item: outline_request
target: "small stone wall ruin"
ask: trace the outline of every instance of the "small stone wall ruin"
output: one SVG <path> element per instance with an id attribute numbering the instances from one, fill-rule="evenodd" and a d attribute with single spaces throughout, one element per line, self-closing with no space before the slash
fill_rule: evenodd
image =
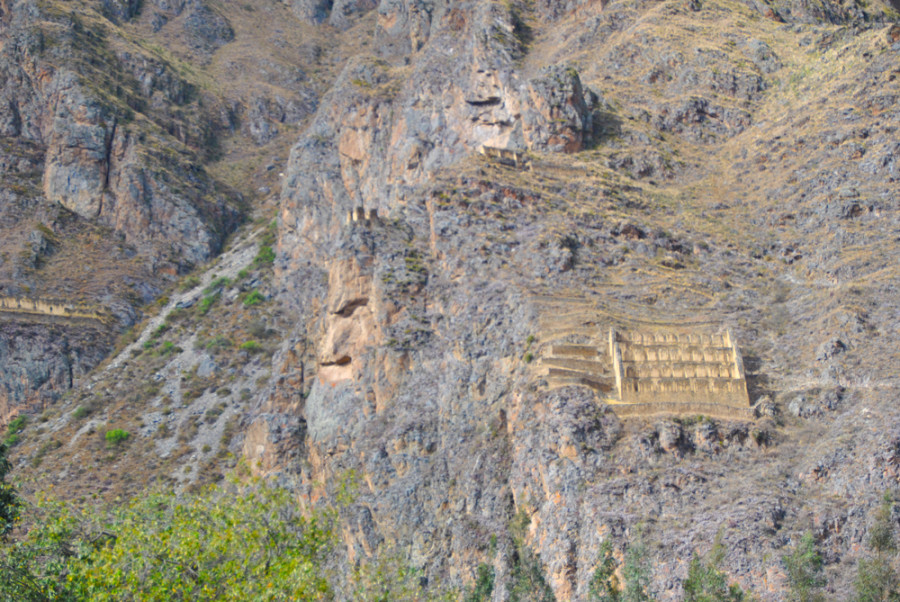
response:
<path id="1" fill-rule="evenodd" d="M 502 164 L 516 168 L 531 168 L 530 162 L 527 156 L 524 152 L 511 149 L 494 147 L 483 145 L 478 149 L 481 154 Z"/>
<path id="2" fill-rule="evenodd" d="M 550 386 L 582 385 L 603 393 L 611 392 L 609 369 L 609 362 L 604 356 L 602 347 L 587 345 L 552 345 L 547 356 L 542 359 L 542 364 L 547 367 L 547 376 Z"/>
<path id="3" fill-rule="evenodd" d="M 358 224 L 363 224 L 367 226 L 376 225 L 381 222 L 376 209 L 365 210 L 362 206 L 359 206 L 347 212 L 347 225 Z"/>
<path id="4" fill-rule="evenodd" d="M 0 297 L 0 315 L 4 314 L 21 317 L 53 317 L 71 320 L 91 320 L 103 322 L 108 318 L 107 314 L 94 308 L 82 305 L 74 305 L 66 301 L 47 299 L 37 299 L 21 297 Z"/>

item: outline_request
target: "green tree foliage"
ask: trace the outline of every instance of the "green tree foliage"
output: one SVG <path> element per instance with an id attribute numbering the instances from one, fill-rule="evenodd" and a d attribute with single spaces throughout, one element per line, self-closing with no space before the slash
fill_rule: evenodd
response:
<path id="1" fill-rule="evenodd" d="M 3 548 L 0 557 L 0 600 L 89 600 L 97 602 L 127 600 L 169 601 L 180 600 L 329 600 L 331 588 L 325 568 L 325 556 L 333 542 L 332 515 L 326 512 L 303 518 L 287 492 L 261 485 L 229 491 L 216 488 L 181 499 L 173 494 L 148 495 L 108 515 L 89 509 L 77 512 L 65 504 L 42 501 L 35 509 L 33 526 L 23 539 Z"/>
<path id="2" fill-rule="evenodd" d="M 725 549 L 721 541 L 721 534 L 719 534 L 708 556 L 702 560 L 695 554 L 691 561 L 687 577 L 683 584 L 685 602 L 742 602 L 745 598 L 744 593 L 738 585 L 728 585 L 726 575 L 720 568 L 725 556 Z"/>
<path id="3" fill-rule="evenodd" d="M 464 598 L 464 602 L 490 602 L 493 591 L 495 576 L 495 572 L 493 568 L 487 564 L 481 563 L 477 568 L 476 579 L 471 591 L 468 592 Z"/>
<path id="4" fill-rule="evenodd" d="M 555 602 L 555 596 L 552 590 L 545 580 L 540 560 L 527 546 L 522 546 L 517 552 L 517 558 L 512 568 L 509 588 L 510 602 Z"/>
<path id="5" fill-rule="evenodd" d="M 613 548 L 610 540 L 606 539 L 601 545 L 599 553 L 598 565 L 589 584 L 589 599 L 593 602 L 619 602 L 621 586 L 616 575 L 616 562 L 613 556 Z"/>
<path id="6" fill-rule="evenodd" d="M 509 598 L 510 602 L 555 602 L 555 596 L 544 578 L 543 571 L 540 560 L 526 543 L 525 539 L 530 521 L 528 513 L 524 509 L 519 511 L 510 523 L 510 531 L 515 547 L 514 563 L 512 567 L 510 580 L 508 584 Z"/>
<path id="7" fill-rule="evenodd" d="M 356 567 L 350 577 L 352 591 L 349 596 L 342 596 L 341 599 L 350 599 L 356 602 L 392 602 L 399 601 L 422 602 L 447 602 L 456 601 L 460 598 L 457 592 L 450 591 L 442 593 L 425 591 L 421 573 L 403 560 L 404 555 L 395 551 L 383 550 L 367 562 Z"/>
<path id="8" fill-rule="evenodd" d="M 824 585 L 823 570 L 823 561 L 817 549 L 815 540 L 811 532 L 806 532 L 791 553 L 782 558 L 787 572 L 790 590 L 788 599 L 794 602 L 812 602 L 824 599 L 819 589 Z"/>
<path id="9" fill-rule="evenodd" d="M 11 468 L 6 456 L 6 447 L 0 442 L 0 538 L 6 536 L 12 528 L 15 521 L 18 515 L 19 506 L 19 502 L 12 484 L 5 482 Z"/>
<path id="10" fill-rule="evenodd" d="M 893 504 L 893 497 L 890 492 L 886 492 L 881 504 L 875 514 L 875 520 L 869 531 L 869 545 L 875 554 L 872 558 L 859 559 L 854 587 L 857 602 L 900 602 L 900 581 L 890 561 L 889 554 L 897 549 L 892 518 Z"/>
<path id="11" fill-rule="evenodd" d="M 623 576 L 624 587 L 619 600 L 623 602 L 651 602 L 652 598 L 650 594 L 650 581 L 651 573 L 649 560 L 643 532 L 639 529 L 635 539 L 628 548 L 625 555 L 625 560 L 622 572 Z"/>
<path id="12" fill-rule="evenodd" d="M 896 542 L 894 534 L 894 526 L 892 521 L 893 499 L 891 494 L 888 491 L 884 496 L 882 503 L 876 512 L 875 517 L 875 521 L 869 531 L 869 544 L 871 548 L 877 552 L 882 553 L 896 550 Z"/>
<path id="13" fill-rule="evenodd" d="M 0 599 L 5 601 L 38 602 L 53 601 L 64 602 L 77 600 L 67 586 L 67 565 L 69 560 L 81 551 L 78 520 L 66 506 L 39 497 L 37 504 L 22 509 L 33 526 L 23 539 L 8 542 L 0 548 Z"/>
<path id="14" fill-rule="evenodd" d="M 897 575 L 890 563 L 882 554 L 870 559 L 860 559 L 854 584 L 857 602 L 900 602 L 900 593 Z"/>

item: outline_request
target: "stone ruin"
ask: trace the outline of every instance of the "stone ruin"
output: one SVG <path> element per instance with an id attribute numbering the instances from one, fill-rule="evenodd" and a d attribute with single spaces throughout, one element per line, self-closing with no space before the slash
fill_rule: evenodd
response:
<path id="1" fill-rule="evenodd" d="M 5 315 L 17 317 L 49 317 L 62 318 L 70 320 L 91 320 L 103 322 L 110 317 L 105 313 L 97 309 L 81 305 L 73 305 L 65 301 L 48 299 L 36 299 L 21 297 L 0 297 L 0 316 Z"/>
<path id="2" fill-rule="evenodd" d="M 376 225 L 381 222 L 376 209 L 370 209 L 367 211 L 361 206 L 357 206 L 357 207 L 349 211 L 347 217 L 347 224 L 351 225 L 356 223 L 363 224 L 367 226 Z"/>
<path id="3" fill-rule="evenodd" d="M 701 414 L 716 415 L 732 418 L 751 419 L 753 415 L 750 404 L 742 358 L 731 331 L 727 330 L 720 334 L 699 334 L 625 331 L 609 330 L 608 350 L 615 382 L 614 395 L 608 399 L 617 415 L 642 415 L 658 413 Z"/>
<path id="4" fill-rule="evenodd" d="M 507 148 L 502 148 L 483 145 L 478 149 L 480 153 L 485 156 L 496 161 L 501 164 L 516 168 L 531 168 L 531 164 L 525 152 L 515 150 Z"/>
<path id="5" fill-rule="evenodd" d="M 642 416 L 657 414 L 706 415 L 745 420 L 753 419 L 742 358 L 731 330 L 713 334 L 629 331 L 610 328 L 606 344 L 551 344 L 541 359 L 548 385 L 554 387 L 573 385 L 588 387 L 601 395 L 619 417 Z"/>
<path id="6" fill-rule="evenodd" d="M 547 367 L 547 378 L 550 386 L 582 385 L 604 394 L 610 393 L 612 389 L 610 384 L 609 363 L 601 348 L 591 345 L 582 345 L 560 344 L 551 346 L 547 357 L 542 358 L 542 364 Z"/>

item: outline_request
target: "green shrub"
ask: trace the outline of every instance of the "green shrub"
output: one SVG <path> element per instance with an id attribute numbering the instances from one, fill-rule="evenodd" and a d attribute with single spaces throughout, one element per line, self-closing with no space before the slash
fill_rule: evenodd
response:
<path id="1" fill-rule="evenodd" d="M 889 491 L 884 497 L 881 504 L 875 514 L 875 522 L 869 530 L 869 546 L 877 552 L 887 552 L 896 550 L 896 544 L 894 534 L 894 527 L 891 518 L 893 506 L 893 499 Z"/>
<path id="2" fill-rule="evenodd" d="M 211 339 L 204 345 L 207 350 L 213 350 L 224 349 L 228 348 L 232 346 L 232 342 L 228 338 L 221 335 L 217 335 Z"/>
<path id="3" fill-rule="evenodd" d="M 274 261 L 276 256 L 271 246 L 266 245 L 262 245 L 259 250 L 254 260 L 255 265 L 259 265 L 272 264 Z"/>
<path id="4" fill-rule="evenodd" d="M 806 531 L 791 553 L 782 558 L 786 569 L 790 590 L 788 599 L 794 602 L 811 602 L 824 599 L 819 591 L 824 582 L 822 577 L 823 561 L 817 549 L 815 540 L 811 532 Z"/>
<path id="5" fill-rule="evenodd" d="M 19 415 L 11 421 L 8 425 L 7 430 L 8 434 L 12 434 L 20 431 L 24 428 L 27 423 L 27 419 L 25 415 Z"/>
<path id="6" fill-rule="evenodd" d="M 245 351 L 252 353 L 260 352 L 262 349 L 262 345 L 252 339 L 243 343 L 239 347 L 239 349 Z"/>
<path id="7" fill-rule="evenodd" d="M 517 551 L 517 559 L 512 568 L 509 586 L 509 602 L 555 602 L 555 595 L 546 581 L 540 560 L 531 549 L 523 545 Z"/>
<path id="8" fill-rule="evenodd" d="M 265 301 L 265 296 L 261 294 L 258 290 L 254 289 L 247 294 L 243 301 L 243 306 L 248 307 L 259 304 Z"/>
<path id="9" fill-rule="evenodd" d="M 725 549 L 721 542 L 721 534 L 718 534 L 709 556 L 702 560 L 694 554 L 690 565 L 687 577 L 683 584 L 685 602 L 740 602 L 745 599 L 744 593 L 738 585 L 728 585 L 726 575 L 719 568 L 725 556 Z"/>
<path id="10" fill-rule="evenodd" d="M 435 602 L 439 600 L 455 600 L 459 598 L 438 598 L 427 596 L 422 590 L 422 572 L 408 565 L 403 554 L 379 551 L 373 559 L 353 570 L 350 579 L 353 589 L 348 599 L 356 601 L 390 602 L 410 601 Z"/>
<path id="11" fill-rule="evenodd" d="M 900 584 L 896 573 L 887 558 L 880 554 L 874 558 L 868 559 L 860 559 L 858 563 L 857 574 L 854 584 L 857 602 L 872 602 L 895 601 L 900 600 Z"/>
<path id="12" fill-rule="evenodd" d="M 204 294 L 210 294 L 215 292 L 220 291 L 229 285 L 232 281 L 227 277 L 224 276 L 213 279 L 212 281 L 204 290 Z"/>
<path id="13" fill-rule="evenodd" d="M 875 513 L 875 520 L 868 533 L 868 542 L 870 547 L 876 554 L 874 558 L 863 558 L 858 561 L 857 574 L 854 584 L 857 602 L 869 602 L 896 601 L 900 600 L 900 581 L 890 561 L 890 553 L 896 550 L 896 545 L 892 515 L 894 501 L 890 492 L 886 492 L 881 504 Z"/>
<path id="14" fill-rule="evenodd" d="M 508 584 L 509 598 L 510 602 L 555 602 L 555 597 L 545 578 L 540 560 L 526 544 L 525 539 L 530 522 L 530 515 L 522 508 L 510 521 L 509 530 L 514 542 L 516 552 Z"/>
<path id="15" fill-rule="evenodd" d="M 113 448 L 121 445 L 130 438 L 131 434 L 127 431 L 122 429 L 113 429 L 105 432 L 105 439 L 108 448 Z"/>
<path id="16" fill-rule="evenodd" d="M 260 239 L 260 244 L 266 246 L 271 246 L 275 244 L 277 237 L 277 219 L 271 221 L 267 226 Z"/>
<path id="17" fill-rule="evenodd" d="M 179 287 L 180 291 L 185 292 L 199 286 L 201 282 L 199 277 L 195 275 L 191 275 L 184 280 Z"/>
<path id="18" fill-rule="evenodd" d="M 624 584 L 624 588 L 620 598 L 621 602 L 650 602 L 652 598 L 649 593 L 650 581 L 650 564 L 642 530 L 638 529 L 635 539 L 628 548 L 625 555 L 625 560 L 622 572 Z"/>
<path id="19" fill-rule="evenodd" d="M 14 488 L 11 484 L 6 483 L 5 479 L 11 468 L 9 463 L 6 458 L 6 446 L 0 443 L 0 542 L 11 531 L 18 516 L 20 503 Z"/>
<path id="20" fill-rule="evenodd" d="M 598 564 L 590 581 L 588 595 L 591 602 L 619 602 L 621 589 L 616 572 L 617 567 L 612 551 L 612 544 L 609 539 L 605 539 L 601 545 Z"/>
<path id="21" fill-rule="evenodd" d="M 495 576 L 494 568 L 486 564 L 482 563 L 478 565 L 476 572 L 476 579 L 471 591 L 467 593 L 464 599 L 465 602 L 489 602 L 493 591 Z"/>
<path id="22" fill-rule="evenodd" d="M 201 315 L 205 315 L 209 312 L 211 308 L 219 298 L 221 293 L 218 291 L 214 293 L 203 298 L 198 305 L 198 311 Z"/>
<path id="23" fill-rule="evenodd" d="M 19 442 L 21 433 L 27 423 L 27 419 L 25 415 L 19 415 L 8 424 L 5 438 L 1 445 L 5 446 L 7 448 L 13 447 Z"/>
<path id="24" fill-rule="evenodd" d="M 79 406 L 73 411 L 72 415 L 76 420 L 80 420 L 84 418 L 90 414 L 91 410 L 85 406 Z"/>

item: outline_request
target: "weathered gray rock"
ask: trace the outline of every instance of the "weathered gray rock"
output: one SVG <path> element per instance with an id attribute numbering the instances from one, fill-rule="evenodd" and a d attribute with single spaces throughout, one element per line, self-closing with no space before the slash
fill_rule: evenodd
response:
<path id="1" fill-rule="evenodd" d="M 207 52 L 211 52 L 234 39 L 234 32 L 226 18 L 199 0 L 195 0 L 188 5 L 188 14 L 184 22 L 184 28 L 189 40 L 196 49 Z"/>
<path id="2" fill-rule="evenodd" d="M 141 4 L 139 0 L 102 0 L 103 13 L 113 21 L 127 21 L 131 19 L 138 13 Z"/>
<path id="3" fill-rule="evenodd" d="M 12 416 L 21 413 L 36 414 L 51 406 L 72 387 L 74 379 L 81 378 L 102 359 L 112 338 L 109 334 L 88 326 L 80 330 L 68 330 L 60 325 L 15 322 L 0 316 L 0 422 L 7 423 Z"/>
<path id="4" fill-rule="evenodd" d="M 867 521 L 884 490 L 896 488 L 900 453 L 893 433 L 900 422 L 891 367 L 895 347 L 896 97 L 886 28 L 799 30 L 771 19 L 747 19 L 740 33 L 721 31 L 720 15 L 699 3 L 382 1 L 364 56 L 351 57 L 333 83 L 320 69 L 313 85 L 332 87 L 318 105 L 304 100 L 306 69 L 282 68 L 276 60 L 255 62 L 272 80 L 218 104 L 210 112 L 221 129 L 269 145 L 315 108 L 284 169 L 274 292 L 265 296 L 271 316 L 286 315 L 282 346 L 270 362 L 241 351 L 235 365 L 198 366 L 198 378 L 229 379 L 240 369 L 272 370 L 272 380 L 242 394 L 239 448 L 257 471 L 293 488 L 305 505 L 341 492 L 342 484 L 356 475 L 356 496 L 341 507 L 348 574 L 350 559 L 366 558 L 394 541 L 427 579 L 465 588 L 484 562 L 497 570 L 496 599 L 504 599 L 516 556 L 509 522 L 526 516 L 523 538 L 559 599 L 585 599 L 602 541 L 611 541 L 619 555 L 644 524 L 654 560 L 652 594 L 659 600 L 677 600 L 691 556 L 705 553 L 718 532 L 727 547 L 723 565 L 729 577 L 768 601 L 785 597 L 780 559 L 803 530 L 812 529 L 828 557 L 829 598 L 848 599 Z M 117 108 L 98 101 L 95 112 L 86 90 L 83 119 L 66 116 L 56 131 L 42 112 L 43 88 L 30 83 L 28 65 L 5 68 L 1 127 L 47 145 L 43 131 L 58 140 L 40 159 L 0 157 L 21 179 L 51 157 L 54 188 L 87 217 L 116 226 L 129 245 L 151 249 L 153 241 L 174 240 L 173 256 L 194 258 L 210 240 L 191 234 L 217 214 L 203 174 L 185 167 L 203 161 L 167 137 L 139 139 Z M 554 336 L 586 344 L 609 324 L 703 321 L 732 327 L 744 351 L 752 400 L 761 418 L 751 423 L 720 421 L 696 416 L 620 420 L 603 401 L 608 392 L 581 387 L 545 388 L 540 357 Z M 160 61 L 122 58 L 147 104 L 132 103 L 187 147 L 199 138 L 182 115 L 198 93 Z M 368 2 L 299 3 L 304 18 L 353 32 Z M 261 280 L 246 280 L 223 295 L 221 329 L 231 324 L 244 336 L 238 288 L 252 290 Z M 480 147 L 529 150 L 532 171 L 477 156 Z M 199 65 L 224 38 L 213 22 L 195 24 Z M 855 8 L 830 2 L 813 19 L 857 19 Z M 109 174 L 101 208 L 78 191 L 96 185 L 97 174 Z M 157 3 L 171 21 L 186 20 L 194 5 Z M 180 387 L 181 371 L 158 372 L 167 392 Z M 42 245 L 27 238 L 35 226 L 15 235 L 16 250 Z M 379 219 L 346 217 L 359 207 L 378 210 Z M 4 208 L 32 201 L 3 190 Z M 262 171 L 279 173 L 282 159 L 263 158 Z M 162 142 L 171 151 L 152 157 L 141 151 Z M 127 383 L 127 373 L 111 371 L 108 384 Z M 196 197 L 158 173 L 189 183 Z M 153 290 L 139 281 L 133 289 L 149 299 Z M 323 41 L 322 53 L 331 58 L 343 55 Z M 71 90 L 69 116 L 83 103 Z M 35 277 L 21 264 L 17 283 Z"/>
<path id="5" fill-rule="evenodd" d="M 596 94 L 583 88 L 577 71 L 573 68 L 551 67 L 544 69 L 539 76 L 529 81 L 521 102 L 524 109 L 522 119 L 525 138 L 529 148 L 537 151 L 562 152 L 570 153 L 580 151 L 590 142 L 593 132 L 593 109 L 599 102 Z"/>
<path id="6" fill-rule="evenodd" d="M 291 5 L 296 16 L 303 21 L 313 24 L 319 24 L 326 20 L 333 4 L 333 0 L 293 0 Z"/>

